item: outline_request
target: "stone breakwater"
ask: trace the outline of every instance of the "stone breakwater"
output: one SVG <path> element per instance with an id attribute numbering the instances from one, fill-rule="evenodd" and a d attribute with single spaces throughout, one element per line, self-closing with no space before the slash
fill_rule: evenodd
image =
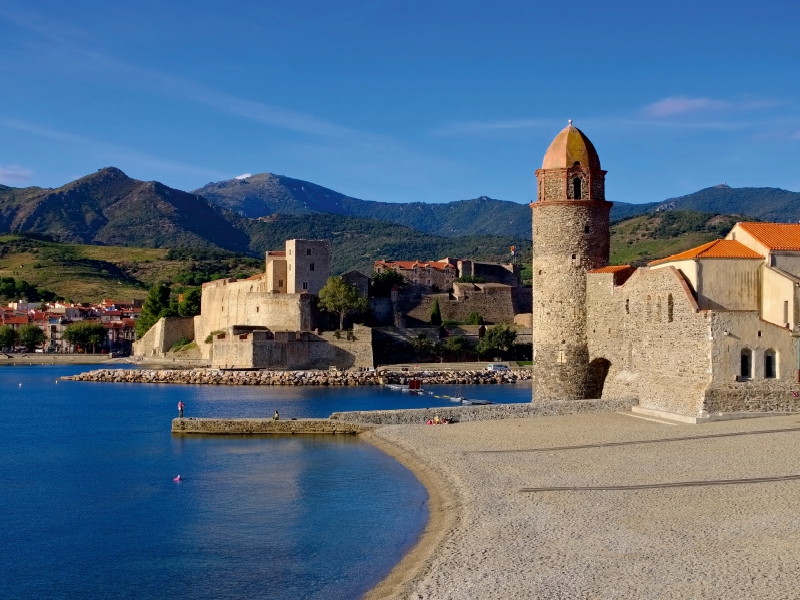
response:
<path id="1" fill-rule="evenodd" d="M 327 419 L 308 419 L 274 420 L 270 418 L 177 418 L 172 420 L 172 433 L 189 434 L 342 434 L 356 435 L 372 429 L 373 425 L 362 423 L 348 423 L 340 420 L 334 421 Z"/>
<path id="2" fill-rule="evenodd" d="M 341 412 L 333 413 L 329 419 L 352 423 L 366 423 L 378 425 L 422 424 L 437 416 L 456 422 L 480 421 L 562 415 L 623 411 L 630 411 L 631 407 L 637 405 L 637 400 L 629 398 L 538 402 L 519 404 L 502 404 L 467 406 L 454 406 L 418 409 L 385 410 Z"/>
<path id="3" fill-rule="evenodd" d="M 510 384 L 531 379 L 531 371 L 519 370 L 503 372 L 475 371 L 425 371 L 403 372 L 384 371 L 376 372 L 352 371 L 232 371 L 211 369 L 181 370 L 110 369 L 101 369 L 61 378 L 65 380 L 98 382 L 147 383 L 175 384 L 230 385 L 297 386 L 352 386 L 394 384 L 407 384 L 411 378 L 420 379 L 423 384 L 460 384 L 464 385 L 485 384 Z"/>

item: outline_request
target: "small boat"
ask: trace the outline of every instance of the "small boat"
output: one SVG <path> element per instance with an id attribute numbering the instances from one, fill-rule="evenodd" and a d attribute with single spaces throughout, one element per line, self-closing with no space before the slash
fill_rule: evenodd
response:
<path id="1" fill-rule="evenodd" d="M 174 478 L 173 479 L 174 482 L 178 482 L 182 481 L 182 479 L 180 475 L 179 475 Z"/>
<path id="2" fill-rule="evenodd" d="M 492 402 L 487 400 L 472 400 L 462 399 L 461 403 L 464 405 L 488 405 L 492 404 Z"/>

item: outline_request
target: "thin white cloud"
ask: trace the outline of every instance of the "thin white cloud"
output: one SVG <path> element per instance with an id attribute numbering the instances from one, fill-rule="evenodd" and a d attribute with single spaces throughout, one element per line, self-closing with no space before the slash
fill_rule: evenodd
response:
<path id="1" fill-rule="evenodd" d="M 222 172 L 176 161 L 169 160 L 129 148 L 59 130 L 17 119 L 8 118 L 0 116 L 0 127 L 25 133 L 49 140 L 67 143 L 72 147 L 78 147 L 88 153 L 98 156 L 104 162 L 111 161 L 119 163 L 115 166 L 126 168 L 145 168 L 189 175 L 196 177 L 221 179 L 226 176 Z"/>
<path id="2" fill-rule="evenodd" d="M 685 96 L 674 96 L 665 98 L 644 107 L 640 112 L 646 116 L 656 118 L 665 118 L 696 113 L 716 113 L 724 111 L 742 111 L 772 108 L 786 103 L 768 99 L 760 99 L 736 101 L 714 99 L 703 97 L 692 98 Z"/>
<path id="3" fill-rule="evenodd" d="M 551 129 L 558 124 L 554 119 L 517 119 L 515 120 L 473 121 L 452 123 L 436 129 L 432 132 L 435 135 L 443 136 L 470 135 L 499 132 L 504 131 L 513 131 L 537 129 Z"/>
<path id="4" fill-rule="evenodd" d="M 245 173 L 241 175 L 239 175 L 234 177 L 234 179 L 241 180 L 247 179 L 253 176 L 252 175 L 251 173 Z"/>
<path id="5" fill-rule="evenodd" d="M 9 165 L 4 167 L 0 165 L 0 183 L 5 184 L 20 184 L 29 182 L 33 174 L 33 170 L 15 165 Z"/>
<path id="6" fill-rule="evenodd" d="M 663 99 L 647 106 L 642 109 L 643 114 L 651 117 L 660 118 L 702 111 L 717 111 L 727 109 L 731 107 L 731 103 L 726 101 L 709 99 L 710 98 L 691 98 L 684 96 L 676 96 Z"/>

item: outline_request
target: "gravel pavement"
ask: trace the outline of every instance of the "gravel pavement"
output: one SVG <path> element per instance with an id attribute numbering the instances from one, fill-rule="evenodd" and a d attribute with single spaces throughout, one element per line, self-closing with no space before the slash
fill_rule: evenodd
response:
<path id="1" fill-rule="evenodd" d="M 800 598 L 800 480 L 724 485 L 698 485 L 650 489 L 528 492 L 523 488 L 623 486 L 744 479 L 800 475 L 800 416 L 774 417 L 693 425 L 665 423 L 612 413 L 462 423 L 436 426 L 408 425 L 384 426 L 366 436 L 410 466 L 427 486 L 443 518 L 433 519 L 421 543 L 388 577 L 393 585 L 378 586 L 367 598 L 462 599 L 567 598 L 571 599 Z M 728 436 L 716 434 L 794 429 L 794 431 Z"/>

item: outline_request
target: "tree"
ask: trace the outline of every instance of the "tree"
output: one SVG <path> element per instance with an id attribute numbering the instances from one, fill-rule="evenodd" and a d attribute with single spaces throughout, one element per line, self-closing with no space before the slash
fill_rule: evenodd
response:
<path id="1" fill-rule="evenodd" d="M 466 325 L 484 325 L 484 320 L 481 314 L 477 312 L 471 312 L 468 317 L 466 321 Z"/>
<path id="2" fill-rule="evenodd" d="M 464 336 L 457 335 L 448 338 L 445 344 L 448 353 L 456 357 L 457 360 L 461 358 L 459 357 L 468 350 L 469 344 Z"/>
<path id="3" fill-rule="evenodd" d="M 45 333 L 36 325 L 29 324 L 21 327 L 18 332 L 18 337 L 20 344 L 24 346 L 28 352 L 33 352 L 37 346 L 43 343 L 46 338 Z"/>
<path id="4" fill-rule="evenodd" d="M 502 352 L 508 352 L 511 348 L 516 338 L 516 332 L 504 324 L 500 324 L 487 330 L 486 333 L 477 345 L 476 349 L 479 355 Z"/>
<path id="5" fill-rule="evenodd" d="M 433 346 L 432 342 L 429 340 L 425 334 L 418 334 L 416 338 L 411 339 L 410 343 L 413 348 L 418 356 L 426 356 L 431 353 Z"/>
<path id="6" fill-rule="evenodd" d="M 18 340 L 18 335 L 16 330 L 8 325 L 0 327 L 0 349 L 7 348 L 13 348 L 16 344 Z"/>
<path id="7" fill-rule="evenodd" d="M 441 342 L 436 342 L 431 348 L 430 353 L 434 356 L 438 358 L 441 363 L 445 357 L 449 352 L 448 348 L 446 344 Z"/>
<path id="8" fill-rule="evenodd" d="M 170 306 L 170 295 L 171 291 L 168 285 L 160 284 L 155 284 L 149 291 L 147 298 L 143 304 L 141 313 L 136 322 L 136 333 L 139 338 L 143 337 L 156 322 L 163 316 L 174 316 L 176 310 Z"/>
<path id="9" fill-rule="evenodd" d="M 102 344 L 106 337 L 106 330 L 101 323 L 90 321 L 82 321 L 70 325 L 64 330 L 63 339 L 73 346 L 79 346 L 86 348 L 91 345 L 93 354 L 96 350 L 96 346 Z"/>
<path id="10" fill-rule="evenodd" d="M 388 269 L 375 274 L 372 278 L 372 295 L 375 297 L 389 297 L 392 287 L 396 287 L 399 289 L 405 289 L 407 282 L 400 272 L 394 269 Z"/>
<path id="11" fill-rule="evenodd" d="M 201 311 L 201 291 L 195 287 L 185 294 L 182 301 L 178 304 L 178 314 L 182 317 L 189 317 L 199 315 Z"/>
<path id="12" fill-rule="evenodd" d="M 442 322 L 442 318 L 439 304 L 438 299 L 434 301 L 432 309 L 430 322 L 432 326 L 441 326 Z"/>
<path id="13" fill-rule="evenodd" d="M 337 276 L 331 276 L 319 293 L 319 306 L 323 311 L 334 313 L 339 315 L 339 330 L 342 330 L 344 326 L 344 319 L 348 314 L 356 312 L 365 312 L 369 306 L 367 298 L 359 297 L 357 288 L 347 283 Z"/>

